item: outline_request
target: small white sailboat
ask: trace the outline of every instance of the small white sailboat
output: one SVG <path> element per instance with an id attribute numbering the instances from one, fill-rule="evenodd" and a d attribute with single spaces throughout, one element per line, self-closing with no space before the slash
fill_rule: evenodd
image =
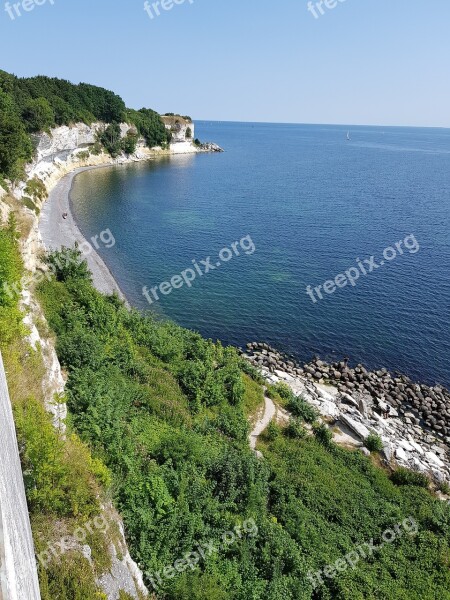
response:
<path id="1" fill-rule="evenodd" d="M 348 130 L 347 135 L 347 141 L 351 141 L 350 133 Z"/>

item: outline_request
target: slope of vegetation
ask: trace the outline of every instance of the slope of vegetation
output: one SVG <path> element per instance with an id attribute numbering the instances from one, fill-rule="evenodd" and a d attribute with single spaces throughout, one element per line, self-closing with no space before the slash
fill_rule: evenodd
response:
<path id="1" fill-rule="evenodd" d="M 145 108 L 138 111 L 126 108 L 124 101 L 116 94 L 103 88 L 83 83 L 76 85 L 64 80 L 42 76 L 27 78 L 19 78 L 0 70 L 0 175 L 12 181 L 22 178 L 24 165 L 32 159 L 33 149 L 31 134 L 46 131 L 53 127 L 81 122 L 88 124 L 98 121 L 115 125 L 125 121 L 135 126 L 137 133 L 144 137 L 149 147 L 166 144 L 170 140 L 170 136 L 159 116 L 155 111 Z M 119 150 L 128 151 L 133 148 L 133 140 L 126 140 Z M 118 150 L 113 143 L 112 152 Z"/>
<path id="2" fill-rule="evenodd" d="M 35 546 L 37 555 L 48 550 L 49 545 L 54 548 L 64 535 L 69 535 L 100 514 L 100 504 L 111 481 L 109 471 L 98 458 L 94 459 L 88 448 L 70 427 L 65 439 L 56 431 L 44 406 L 42 384 L 45 368 L 40 350 L 33 351 L 25 337 L 27 332 L 22 322 L 23 314 L 18 307 L 20 280 L 23 274 L 23 267 L 20 257 L 15 220 L 11 219 L 8 225 L 0 229 L 0 347 L 7 375 L 10 397 L 12 402 Z M 108 568 L 108 546 L 112 538 L 94 530 L 87 536 L 86 543 L 92 547 L 94 565 L 100 569 L 98 573 L 94 572 L 79 547 L 53 558 L 45 566 L 44 561 L 38 562 L 41 593 L 42 600 L 100 600 L 105 598 L 95 581 L 96 577 Z"/>
<path id="3" fill-rule="evenodd" d="M 131 552 L 146 573 L 147 583 L 156 582 L 158 597 L 176 600 L 285 600 L 450 599 L 450 507 L 433 498 L 428 491 L 415 485 L 397 485 L 360 453 L 336 448 L 318 426 L 313 437 L 306 434 L 302 423 L 315 418 L 300 401 L 288 399 L 297 416 L 289 428 L 271 426 L 260 446 L 266 460 L 258 460 L 248 447 L 248 411 L 254 411 L 263 398 L 260 385 L 232 348 L 225 348 L 179 326 L 125 309 L 116 297 L 104 297 L 93 288 L 84 262 L 73 266 L 74 253 L 53 254 L 60 266 L 54 280 L 41 284 L 39 294 L 50 326 L 56 334 L 58 355 L 68 374 L 67 394 L 72 426 L 97 459 L 106 464 L 112 475 L 115 503 L 124 518 Z M 309 573 L 321 570 L 371 539 L 379 547 L 384 532 L 407 519 L 414 519 L 418 534 L 398 536 L 396 540 L 375 550 L 373 555 L 331 578 L 326 578 L 314 589 Z M 219 550 L 204 557 L 195 568 L 173 569 L 174 563 L 212 541 Z M 231 545 L 220 544 L 224 534 L 253 518 L 258 534 L 239 536 Z"/>

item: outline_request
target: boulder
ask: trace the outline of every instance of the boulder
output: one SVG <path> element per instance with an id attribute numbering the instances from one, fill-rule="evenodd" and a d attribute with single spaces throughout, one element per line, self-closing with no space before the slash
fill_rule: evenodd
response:
<path id="1" fill-rule="evenodd" d="M 352 430 L 361 440 L 365 440 L 370 434 L 370 432 L 365 425 L 353 419 L 345 414 L 340 414 L 340 420 Z"/>

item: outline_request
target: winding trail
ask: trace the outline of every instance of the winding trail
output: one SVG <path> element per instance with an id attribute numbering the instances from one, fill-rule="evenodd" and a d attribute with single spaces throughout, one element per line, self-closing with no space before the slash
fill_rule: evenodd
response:
<path id="1" fill-rule="evenodd" d="M 258 456 L 262 455 L 256 450 L 256 446 L 258 438 L 261 434 L 266 428 L 274 417 L 276 413 L 276 407 L 273 401 L 266 396 L 264 398 L 265 402 L 263 415 L 261 419 L 257 421 L 249 437 L 250 447 Z"/>

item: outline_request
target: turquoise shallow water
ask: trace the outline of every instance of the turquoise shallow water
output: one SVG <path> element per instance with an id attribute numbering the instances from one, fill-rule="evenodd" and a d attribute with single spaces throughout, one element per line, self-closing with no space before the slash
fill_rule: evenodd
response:
<path id="1" fill-rule="evenodd" d="M 326 359 L 349 355 L 352 362 L 398 370 L 424 382 L 450 384 L 450 130 L 199 122 L 195 131 L 200 139 L 216 141 L 227 150 L 222 154 L 172 157 L 153 162 L 84 172 L 76 178 L 72 192 L 74 214 L 84 234 L 90 238 L 109 227 L 117 243 L 109 249 L 100 244 L 99 251 L 131 302 L 142 309 L 150 308 L 142 293 L 142 286 L 155 286 L 210 256 L 215 269 L 165 296 L 151 307 L 185 326 L 199 330 L 203 335 L 238 345 L 254 340 L 265 341 L 306 361 L 315 353 Z M 384 249 L 413 234 L 421 250 L 404 253 L 355 282 L 313 303 L 306 291 L 307 284 L 315 287 L 355 266 L 356 257 L 364 260 L 374 255 L 379 264 Z M 217 267 L 219 250 L 249 235 L 257 250 L 251 254 L 240 253 Z M 345 141 L 349 128 L 351 141 Z"/>

